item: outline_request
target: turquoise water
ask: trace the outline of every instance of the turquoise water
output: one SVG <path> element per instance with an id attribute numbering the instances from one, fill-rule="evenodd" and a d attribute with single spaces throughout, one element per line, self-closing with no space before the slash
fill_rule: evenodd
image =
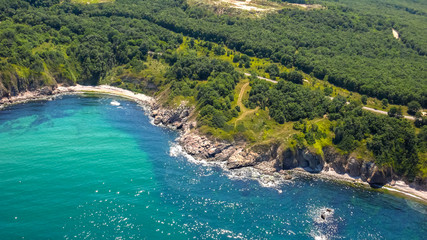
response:
<path id="1" fill-rule="evenodd" d="M 0 239 L 202 239 L 404 239 L 427 239 L 427 207 L 411 201 L 376 192 L 353 188 L 327 181 L 300 178 L 283 184 L 278 188 L 283 192 L 261 186 L 254 180 L 231 180 L 220 167 L 194 164 L 183 157 L 170 157 L 171 144 L 177 136 L 174 132 L 151 125 L 141 108 L 134 103 L 120 99 L 121 106 L 111 106 L 111 98 L 93 98 L 71 96 L 58 100 L 17 105 L 0 112 Z M 320 210 L 326 207 L 335 209 L 333 217 L 326 222 L 319 221 Z"/>

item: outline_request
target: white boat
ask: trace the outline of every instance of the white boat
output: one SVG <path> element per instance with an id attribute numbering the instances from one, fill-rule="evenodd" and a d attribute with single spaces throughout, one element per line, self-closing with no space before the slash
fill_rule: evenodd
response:
<path id="1" fill-rule="evenodd" d="M 112 100 L 110 104 L 114 106 L 120 106 L 120 103 L 117 101 L 113 100 L 113 102 Z"/>

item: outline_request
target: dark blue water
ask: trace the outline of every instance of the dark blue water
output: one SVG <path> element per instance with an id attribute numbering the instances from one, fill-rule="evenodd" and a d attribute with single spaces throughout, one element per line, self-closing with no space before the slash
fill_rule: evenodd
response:
<path id="1" fill-rule="evenodd" d="M 171 146 L 177 136 L 174 132 L 151 125 L 141 108 L 134 103 L 119 99 L 121 106 L 111 106 L 111 98 L 64 97 L 63 99 L 47 102 L 37 102 L 14 106 L 0 112 L 0 239 L 220 239 L 236 238 L 241 239 L 427 239 L 427 207 L 414 202 L 377 192 L 351 187 L 321 180 L 300 178 L 284 183 L 277 189 L 261 187 L 255 180 L 231 180 L 220 167 L 194 164 L 183 157 L 170 157 Z M 334 209 L 333 217 L 323 222 L 319 217 L 321 210 L 327 207 Z"/>

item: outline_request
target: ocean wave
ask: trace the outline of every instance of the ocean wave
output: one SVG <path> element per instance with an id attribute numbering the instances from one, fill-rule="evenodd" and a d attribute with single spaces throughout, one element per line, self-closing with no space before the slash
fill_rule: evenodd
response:
<path id="1" fill-rule="evenodd" d="M 339 223 L 343 221 L 343 219 L 337 215 L 333 209 L 329 210 L 331 212 L 327 212 L 329 208 L 325 206 L 320 206 L 314 205 L 309 208 L 308 214 L 311 219 L 312 217 L 313 224 L 311 230 L 309 234 L 313 239 L 318 240 L 325 240 L 333 238 L 334 239 L 339 239 L 342 238 L 338 236 L 338 229 Z"/>
<path id="2" fill-rule="evenodd" d="M 243 168 L 230 170 L 228 169 L 224 169 L 224 172 L 227 177 L 232 180 L 255 180 L 263 187 L 276 189 L 280 193 L 282 193 L 281 187 L 285 184 L 291 183 L 293 181 L 285 179 L 285 177 L 277 173 L 272 175 L 264 173 L 260 170 L 253 167 L 245 167 Z"/>
<path id="3" fill-rule="evenodd" d="M 225 163 L 224 162 L 216 161 L 207 161 L 203 159 L 197 159 L 192 156 L 186 152 L 179 143 L 175 141 L 170 143 L 170 147 L 169 154 L 171 157 L 183 157 L 186 159 L 190 162 L 198 165 L 209 166 L 219 166 L 223 168 L 225 167 Z"/>

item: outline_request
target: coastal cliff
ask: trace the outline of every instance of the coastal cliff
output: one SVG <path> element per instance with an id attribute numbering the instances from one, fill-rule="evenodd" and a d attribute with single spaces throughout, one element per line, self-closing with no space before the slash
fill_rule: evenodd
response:
<path id="1" fill-rule="evenodd" d="M 267 144 L 250 146 L 244 142 L 231 142 L 221 141 L 216 139 L 202 134 L 198 131 L 196 122 L 192 120 L 192 115 L 194 108 L 183 106 L 174 109 L 164 108 L 157 104 L 151 106 L 152 110 L 150 114 L 155 125 L 163 125 L 170 128 L 180 130 L 182 133 L 178 139 L 179 143 L 185 152 L 196 159 L 201 159 L 207 161 L 224 162 L 226 168 L 230 170 L 248 167 L 253 167 L 266 174 L 280 173 L 289 176 L 286 170 L 297 170 L 314 174 L 331 173 L 337 175 L 341 175 L 347 179 L 359 182 L 364 182 L 375 188 L 381 187 L 387 184 L 391 186 L 402 179 L 393 172 L 391 167 L 379 166 L 372 162 L 365 161 L 350 154 L 344 155 L 340 153 L 333 147 L 323 147 L 323 156 L 313 152 L 307 148 L 292 148 L 284 146 L 279 143 L 274 142 Z M 413 183 L 410 186 L 422 190 L 427 190 L 427 182 L 426 179 Z"/>

